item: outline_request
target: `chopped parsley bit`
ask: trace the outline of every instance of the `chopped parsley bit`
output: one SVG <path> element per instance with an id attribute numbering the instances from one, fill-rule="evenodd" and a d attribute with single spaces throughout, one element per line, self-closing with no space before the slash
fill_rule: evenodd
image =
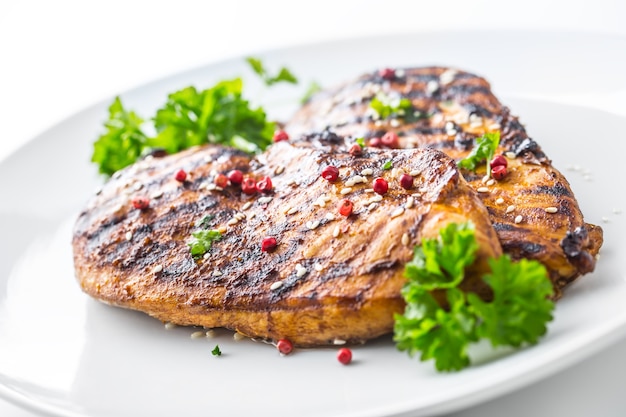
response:
<path id="1" fill-rule="evenodd" d="M 494 155 L 498 147 L 500 139 L 500 132 L 489 132 L 476 139 L 476 144 L 469 155 L 465 158 L 457 162 L 457 164 L 460 168 L 464 168 L 473 171 L 475 171 L 480 163 L 486 160 L 487 177 L 491 176 L 491 169 L 490 162 Z"/>
<path id="2" fill-rule="evenodd" d="M 365 148 L 366 144 L 365 143 L 365 139 L 362 137 L 358 137 L 360 138 L 356 138 L 355 141 L 362 149 Z"/>
<path id="3" fill-rule="evenodd" d="M 200 257 L 209 251 L 211 247 L 213 242 L 221 240 L 222 234 L 217 230 L 211 230 L 200 230 L 192 233 L 193 239 L 188 245 L 190 248 L 191 255 L 196 259 Z"/>
<path id="4" fill-rule="evenodd" d="M 312 81 L 301 99 L 301 104 L 304 104 L 310 100 L 313 95 L 322 90 L 322 86 L 315 81 Z"/>
<path id="5" fill-rule="evenodd" d="M 215 215 L 211 214 L 210 215 L 206 215 L 199 221 L 196 224 L 197 227 L 201 227 L 203 229 L 208 229 L 211 225 L 212 221 L 215 217 Z"/>
<path id="6" fill-rule="evenodd" d="M 260 59 L 252 57 L 245 58 L 250 65 L 253 70 L 264 82 L 268 86 L 281 82 L 285 82 L 293 84 L 297 84 L 298 82 L 297 78 L 285 67 L 280 68 L 278 74 L 274 76 L 270 76 Z"/>
<path id="7" fill-rule="evenodd" d="M 471 363 L 467 352 L 468 344 L 487 338 L 493 346 L 507 345 L 517 347 L 525 343 L 535 344 L 547 330 L 546 324 L 551 320 L 554 303 L 548 298 L 554 291 L 544 266 L 537 261 L 524 259 L 515 263 L 506 255 L 488 261 L 492 272 L 482 278 L 493 291 L 493 301 L 485 302 L 473 293 L 466 293 L 456 287 L 463 281 L 466 268 L 474 262 L 478 246 L 473 225 L 469 223 L 458 224 L 452 223 L 438 232 L 440 237 L 433 239 L 424 239 L 421 246 L 416 246 L 413 261 L 406 265 L 405 274 L 408 282 L 402 290 L 402 294 L 407 304 L 403 315 L 395 315 L 394 337 L 398 350 L 407 351 L 411 357 L 421 351 L 421 361 L 434 359 L 436 369 L 440 371 L 460 370 Z M 444 309 L 431 294 L 433 290 L 442 291 L 445 295 L 448 307 Z"/>
<path id="8" fill-rule="evenodd" d="M 383 170 L 390 170 L 393 166 L 392 160 L 387 160 L 383 165 Z"/>
<path id="9" fill-rule="evenodd" d="M 378 115 L 382 119 L 386 119 L 393 115 L 396 116 L 403 117 L 411 113 L 412 105 L 411 101 L 406 98 L 401 98 L 398 100 L 392 100 L 388 97 L 382 94 L 378 94 L 370 101 L 370 106 Z"/>
<path id="10" fill-rule="evenodd" d="M 211 352 L 213 356 L 221 356 L 222 353 L 218 345 L 217 344 Z"/>

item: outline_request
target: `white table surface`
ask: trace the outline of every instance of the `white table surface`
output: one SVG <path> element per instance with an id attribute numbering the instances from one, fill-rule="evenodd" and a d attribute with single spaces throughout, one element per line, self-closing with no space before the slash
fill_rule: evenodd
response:
<path id="1" fill-rule="evenodd" d="M 280 47 L 325 40 L 369 35 L 452 29 L 518 29 L 591 32 L 626 35 L 626 2 L 622 0 L 517 1 L 467 0 L 402 1 L 388 0 L 319 0 L 308 2 L 268 0 L 262 1 L 229 0 L 218 3 L 176 0 L 171 2 L 112 0 L 95 3 L 80 1 L 32 1 L 0 0 L 0 160 L 42 130 L 86 106 L 135 86 L 181 70 L 226 58 Z M 577 365 L 526 388 L 469 409 L 459 411 L 447 417 L 551 416 L 555 417 L 626 416 L 626 362 L 623 358 L 626 348 L 625 339 Z M 590 103 L 626 115 L 626 103 L 618 93 L 604 98 L 603 103 Z M 34 417 L 32 413 L 0 399 L 0 417 Z M 582 102 L 586 97 L 563 97 L 564 101 Z"/>

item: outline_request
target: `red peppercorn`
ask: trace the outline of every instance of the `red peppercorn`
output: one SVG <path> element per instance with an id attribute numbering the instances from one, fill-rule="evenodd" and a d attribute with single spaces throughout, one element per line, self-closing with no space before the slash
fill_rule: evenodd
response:
<path id="1" fill-rule="evenodd" d="M 395 79 L 396 75 L 395 70 L 391 68 L 384 68 L 379 71 L 379 74 L 383 79 L 391 81 L 391 80 Z"/>
<path id="2" fill-rule="evenodd" d="M 507 167 L 504 165 L 497 165 L 493 167 L 491 172 L 494 179 L 499 180 L 503 179 L 506 175 L 507 173 Z"/>
<path id="3" fill-rule="evenodd" d="M 257 191 L 256 185 L 256 181 L 252 178 L 250 177 L 246 177 L 242 182 L 241 186 L 242 192 L 248 195 L 252 195 L 256 193 Z"/>
<path id="4" fill-rule="evenodd" d="M 401 187 L 407 190 L 410 190 L 413 186 L 413 182 L 414 180 L 412 176 L 408 174 L 403 174 L 400 178 L 400 183 Z"/>
<path id="5" fill-rule="evenodd" d="M 185 181 L 187 177 L 187 173 L 185 170 L 181 169 L 180 170 L 176 172 L 175 177 L 176 181 L 183 182 Z"/>
<path id="6" fill-rule="evenodd" d="M 215 179 L 215 181 L 214 181 L 217 186 L 221 188 L 226 188 L 228 185 L 228 178 L 223 174 L 218 174 Z"/>
<path id="7" fill-rule="evenodd" d="M 242 171 L 238 170 L 233 170 L 229 172 L 227 176 L 229 181 L 233 184 L 241 184 L 243 180 L 243 175 Z"/>
<path id="8" fill-rule="evenodd" d="M 289 138 L 288 133 L 283 130 L 278 130 L 274 132 L 273 139 L 274 142 L 286 141 L 290 139 Z"/>
<path id="9" fill-rule="evenodd" d="M 339 209 L 339 213 L 342 215 L 347 217 L 350 216 L 353 210 L 353 204 L 350 200 L 346 199 L 344 199 L 340 204 Z"/>
<path id="10" fill-rule="evenodd" d="M 490 163 L 491 168 L 493 168 L 497 166 L 502 166 L 507 167 L 508 165 L 508 161 L 503 155 L 499 154 L 495 156 L 494 157 Z"/>
<path id="11" fill-rule="evenodd" d="M 373 137 L 375 138 L 371 138 L 368 143 L 368 146 L 373 147 L 381 147 L 382 145 L 381 139 L 377 137 Z"/>
<path id="12" fill-rule="evenodd" d="M 133 207 L 140 210 L 144 210 L 148 208 L 150 202 L 148 198 L 141 197 L 137 197 L 137 198 L 132 199 L 132 203 Z"/>
<path id="13" fill-rule="evenodd" d="M 261 192 L 265 192 L 267 193 L 271 191 L 273 187 L 272 183 L 271 178 L 266 176 L 267 177 L 264 177 L 256 183 L 256 187 L 257 191 Z"/>
<path id="14" fill-rule="evenodd" d="M 287 355 L 292 352 L 293 348 L 293 345 L 289 340 L 285 339 L 279 339 L 276 346 L 279 352 L 284 355 Z"/>
<path id="15" fill-rule="evenodd" d="M 275 238 L 273 237 L 267 237 L 262 241 L 261 246 L 261 250 L 264 252 L 273 252 L 277 246 L 277 242 Z"/>
<path id="16" fill-rule="evenodd" d="M 373 191 L 381 195 L 385 194 L 388 190 L 388 182 L 383 178 L 379 178 L 374 179 L 373 185 Z"/>
<path id="17" fill-rule="evenodd" d="M 337 353 L 337 359 L 340 363 L 344 365 L 348 365 L 351 362 L 352 358 L 352 353 L 350 349 L 346 348 L 341 348 Z"/>
<path id="18" fill-rule="evenodd" d="M 362 154 L 362 149 L 360 145 L 355 143 L 355 144 L 352 145 L 349 150 L 349 153 L 354 156 L 357 156 Z"/>
<path id="19" fill-rule="evenodd" d="M 325 167 L 322 172 L 321 175 L 322 177 L 330 182 L 334 182 L 338 179 L 339 173 L 339 172 L 338 168 L 328 165 L 330 166 Z"/>
<path id="20" fill-rule="evenodd" d="M 398 148 L 399 144 L 398 137 L 396 133 L 394 132 L 387 132 L 382 136 L 381 141 L 382 145 L 391 148 Z"/>

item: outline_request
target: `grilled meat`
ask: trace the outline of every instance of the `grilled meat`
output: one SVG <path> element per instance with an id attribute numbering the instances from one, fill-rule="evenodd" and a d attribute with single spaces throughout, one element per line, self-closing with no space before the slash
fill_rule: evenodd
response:
<path id="1" fill-rule="evenodd" d="M 105 303 L 140 310 L 163 321 L 184 325 L 230 328 L 250 337 L 272 340 L 286 338 L 301 346 L 332 344 L 335 340 L 362 341 L 393 331 L 393 314 L 404 310 L 400 290 L 404 283 L 403 266 L 413 257 L 413 247 L 426 237 L 435 237 L 440 229 L 451 222 L 473 222 L 480 247 L 476 261 L 463 284 L 466 290 L 489 296 L 480 278 L 487 269 L 486 258 L 501 255 L 501 248 L 483 203 L 462 177 L 453 160 L 440 151 L 427 149 L 393 150 L 367 150 L 359 158 L 335 149 L 345 139 L 328 134 L 301 142 L 277 142 L 255 160 L 229 148 L 210 145 L 159 158 L 149 158 L 117 173 L 88 204 L 75 225 L 73 244 L 77 278 L 84 291 Z M 214 189 L 215 176 L 237 168 L 250 178 L 272 177 L 273 191 L 246 196 L 238 185 Z M 204 227 L 222 230 L 222 237 L 203 258 L 193 259 L 188 244 L 192 233 Z M 417 174 L 412 192 L 400 187 L 395 176 L 398 169 Z M 374 177 L 387 178 L 390 190 L 382 197 L 370 190 Z M 332 184 L 319 175 L 328 164 L 339 168 L 339 180 Z M 353 212 L 348 218 L 340 215 L 337 208 L 344 198 L 353 202 Z M 274 237 L 278 242 L 274 252 L 263 252 L 260 245 L 265 237 Z M 132 207 L 132 198 L 149 197 L 149 207 L 142 210 Z M 183 184 L 175 180 L 175 173 L 182 168 L 191 174 Z M 391 159 L 394 169 L 383 170 L 383 164 Z"/>
<path id="2" fill-rule="evenodd" d="M 508 176 L 492 184 L 484 179 L 485 167 L 473 172 L 462 172 L 474 190 L 482 191 L 478 194 L 488 210 L 504 251 L 515 259 L 526 258 L 538 260 L 548 268 L 557 296 L 561 296 L 561 289 L 577 277 L 594 269 L 595 259 L 603 240 L 601 228 L 584 222 L 582 214 L 569 184 L 562 174 L 554 167 L 537 142 L 530 138 L 518 120 L 491 92 L 489 83 L 485 79 L 469 73 L 441 67 L 429 67 L 398 70 L 384 70 L 366 74 L 355 80 L 319 93 L 300 109 L 286 125 L 286 129 L 293 135 L 330 129 L 339 134 L 349 137 L 380 138 L 387 132 L 396 132 L 399 137 L 397 146 L 402 148 L 425 147 L 441 150 L 456 160 L 464 159 L 471 151 L 477 138 L 487 132 L 499 131 L 501 135 L 499 152 L 508 156 Z M 346 142 L 346 148 L 355 142 Z"/>

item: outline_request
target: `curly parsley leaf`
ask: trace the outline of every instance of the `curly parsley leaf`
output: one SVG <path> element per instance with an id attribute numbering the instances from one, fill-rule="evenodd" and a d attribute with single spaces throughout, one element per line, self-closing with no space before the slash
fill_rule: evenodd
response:
<path id="1" fill-rule="evenodd" d="M 479 164 L 480 164 L 486 160 L 487 175 L 491 176 L 491 169 L 490 162 L 494 155 L 499 145 L 500 137 L 500 132 L 489 132 L 476 139 L 476 144 L 468 156 L 457 163 L 460 168 L 464 168 L 473 171 L 475 171 Z"/>
<path id="2" fill-rule="evenodd" d="M 148 137 L 141 129 L 143 119 L 133 112 L 125 109 L 118 96 L 109 109 L 109 118 L 105 123 L 106 132 L 95 141 L 92 161 L 98 163 L 100 172 L 109 175 L 133 163 L 145 152 L 153 148 L 163 148 L 170 154 L 193 146 L 209 143 L 217 143 L 231 146 L 249 153 L 255 153 L 263 150 L 271 143 L 276 124 L 268 121 L 265 111 L 261 107 L 255 108 L 242 96 L 243 83 L 240 77 L 219 82 L 211 88 L 199 90 L 192 86 L 184 88 L 169 95 L 166 104 L 157 111 L 153 121 L 157 134 L 153 137 Z"/>
<path id="3" fill-rule="evenodd" d="M 480 321 L 477 331 L 480 336 L 488 339 L 492 342 L 493 346 L 506 345 L 517 347 L 526 342 L 533 344 L 537 342 L 547 331 L 546 323 L 552 320 L 552 312 L 555 304 L 547 297 L 553 295 L 553 287 L 547 278 L 547 272 L 544 266 L 540 263 L 523 259 L 515 264 L 507 255 L 489 261 L 492 272 L 483 278 L 494 291 L 494 300 L 486 303 L 474 294 L 468 294 L 468 300 Z"/>
<path id="4" fill-rule="evenodd" d="M 493 346 L 506 345 L 517 347 L 524 343 L 534 344 L 546 331 L 546 325 L 552 318 L 554 303 L 548 297 L 552 292 L 552 286 L 544 266 L 535 261 L 523 260 L 514 264 L 506 255 L 489 261 L 491 272 L 483 278 L 493 291 L 493 300 L 487 302 L 480 299 L 476 294 L 464 292 L 456 287 L 464 280 L 465 268 L 473 264 L 478 247 L 474 229 L 470 223 L 456 224 L 452 223 L 440 231 L 437 239 L 424 239 L 421 246 L 416 247 L 413 261 L 406 265 L 405 274 L 408 281 L 402 291 L 406 306 L 404 314 L 395 316 L 394 337 L 399 350 L 407 351 L 411 357 L 421 351 L 421 361 L 433 359 L 438 371 L 457 371 L 469 365 L 468 346 L 482 338 L 490 340 Z M 434 291 L 444 295 L 447 305 L 442 306 L 433 298 Z"/>
<path id="5" fill-rule="evenodd" d="M 218 345 L 217 344 L 211 352 L 213 356 L 221 356 L 222 353 Z"/>
<path id="6" fill-rule="evenodd" d="M 194 146 L 206 143 L 220 143 L 249 152 L 256 152 L 265 149 L 272 141 L 275 124 L 267 121 L 263 108 L 252 109 L 249 102 L 242 97 L 243 82 L 239 77 L 231 80 L 221 81 L 211 88 L 199 91 L 194 87 L 188 87 L 169 95 L 167 103 L 158 110 L 154 120 L 157 136 L 147 140 L 148 146 L 165 149 L 172 153 Z"/>
<path id="7" fill-rule="evenodd" d="M 210 250 L 213 243 L 221 239 L 222 235 L 218 230 L 210 229 L 212 230 L 201 230 L 193 232 L 192 235 L 193 239 L 187 244 L 190 248 L 191 255 L 195 258 L 199 258 Z"/>
<path id="8" fill-rule="evenodd" d="M 94 144 L 94 151 L 92 157 L 92 161 L 98 164 L 100 173 L 111 175 L 118 170 L 130 165 L 138 159 L 142 153 L 146 145 L 147 138 L 141 129 L 144 120 L 134 112 L 125 109 L 119 97 L 117 96 L 109 108 L 109 118 L 105 123 L 106 132 L 99 137 Z"/>
<path id="9" fill-rule="evenodd" d="M 264 66 L 264 65 L 260 59 L 253 57 L 249 57 L 245 59 L 250 65 L 252 69 L 264 82 L 267 86 L 271 86 L 275 84 L 280 82 L 284 82 L 293 84 L 297 84 L 298 82 L 297 78 L 285 67 L 280 68 L 278 73 L 274 76 L 270 75 Z"/>

